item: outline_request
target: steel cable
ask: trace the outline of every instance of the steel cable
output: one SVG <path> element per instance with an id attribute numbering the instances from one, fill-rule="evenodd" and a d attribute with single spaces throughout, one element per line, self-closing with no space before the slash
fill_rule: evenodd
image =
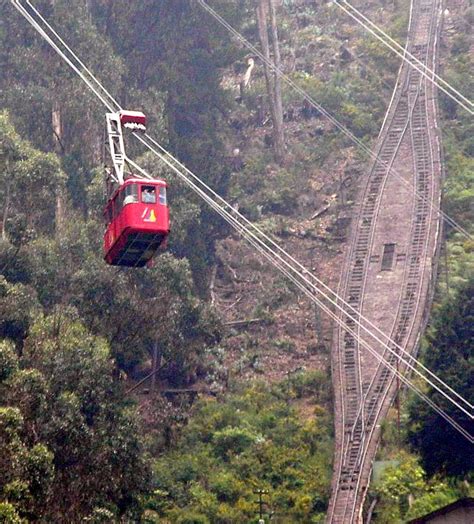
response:
<path id="1" fill-rule="evenodd" d="M 64 54 L 59 48 L 52 40 L 41 28 L 37 23 L 26 11 L 17 0 L 12 0 L 12 2 L 17 8 L 20 12 L 39 33 L 55 50 L 81 78 L 85 81 L 88 86 L 99 98 L 106 107 L 110 110 L 112 110 L 110 103 L 105 100 L 97 91 L 91 84 L 89 80 L 85 76 Z M 109 96 L 109 98 L 115 102 L 116 109 L 120 109 L 119 105 L 108 93 L 105 89 L 85 66 L 79 61 L 82 68 L 87 71 L 99 87 L 105 93 Z M 222 214 L 223 209 L 216 203 L 206 196 L 204 197 L 200 189 L 200 196 L 204 198 L 208 204 L 220 214 L 224 217 Z M 174 166 L 155 150 L 154 153 L 159 157 L 172 168 L 175 172 L 179 173 L 182 178 L 186 181 L 186 177 Z M 147 136 L 147 138 L 151 140 L 163 150 L 169 158 L 170 158 L 179 165 L 183 166 L 163 148 L 152 139 L 151 137 Z M 244 226 L 232 222 L 233 227 L 235 227 L 239 232 L 246 231 Z M 153 149 L 150 145 L 145 142 L 141 136 L 137 135 L 140 140 L 150 149 L 153 151 Z M 305 281 L 309 284 L 325 297 L 326 299 L 331 300 L 312 284 L 307 281 Z M 61 42 L 72 55 L 75 56 L 68 46 L 61 39 Z M 232 210 L 232 206 L 219 197 L 219 199 L 223 202 Z M 470 406 L 470 404 L 457 394 L 456 395 L 460 398 Z M 248 222 L 242 215 L 238 214 L 240 219 L 241 218 Z M 299 267 L 300 266 L 306 274 L 308 272 L 298 263 Z M 368 331 L 366 328 L 359 323 L 360 327 Z M 214 195 L 218 197 L 210 188 L 208 188 Z M 361 341 L 363 344 L 367 344 L 362 338 Z M 198 178 L 193 173 L 193 177 L 198 180 Z M 258 228 L 252 224 L 253 228 L 258 230 Z M 276 254 L 273 252 L 270 256 L 274 256 Z M 452 402 L 452 399 L 448 396 L 447 398 Z M 331 291 L 336 297 L 338 296 L 335 293 Z M 189 173 L 192 173 L 187 169 L 185 170 Z M 345 329 L 348 327 L 343 325 L 343 328 Z M 280 247 L 279 249 L 284 253 L 284 252 Z M 369 332 L 372 337 L 374 335 Z M 423 374 L 421 376 L 426 379 Z M 291 270 L 295 271 L 293 267 Z M 317 299 L 316 295 L 313 297 Z M 323 284 L 326 288 L 328 287 Z M 28 4 L 31 5 L 29 1 Z M 337 304 L 333 302 L 336 306 Z M 446 384 L 445 386 L 449 388 Z M 235 210 L 232 211 L 235 213 Z M 446 394 L 443 395 L 446 397 Z M 444 393 L 440 391 L 442 394 Z M 436 377 L 436 375 L 433 376 Z"/>
<path id="2" fill-rule="evenodd" d="M 378 26 L 369 19 L 353 6 L 346 0 L 333 0 L 333 3 L 346 13 L 354 20 L 376 38 L 403 60 L 441 90 L 454 101 L 471 114 L 474 114 L 474 103 L 467 98 L 450 84 L 437 74 L 430 68 L 412 54 Z M 366 23 L 360 20 L 357 16 L 350 12 L 350 9 L 363 19 Z M 349 7 L 347 8 L 340 3 L 340 1 Z"/>
<path id="3" fill-rule="evenodd" d="M 369 148 L 335 117 L 330 113 L 310 95 L 295 82 L 271 61 L 266 58 L 262 53 L 222 17 L 203 0 L 197 0 L 198 4 L 202 6 L 205 10 L 230 32 L 246 47 L 262 60 L 269 68 L 305 99 L 308 103 L 322 114 L 338 129 L 353 142 L 373 160 L 382 167 L 386 167 L 385 163 Z M 469 239 L 473 239 L 473 237 L 469 232 L 437 206 L 426 200 L 426 196 L 422 195 L 393 168 L 388 171 L 393 174 L 405 185 L 413 192 L 416 197 L 426 203 L 452 227 Z"/>

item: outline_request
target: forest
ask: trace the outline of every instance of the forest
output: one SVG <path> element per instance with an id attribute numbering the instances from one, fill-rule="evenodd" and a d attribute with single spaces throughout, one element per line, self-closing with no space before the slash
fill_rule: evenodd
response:
<path id="1" fill-rule="evenodd" d="M 0 523 L 43 522 L 258 523 L 260 490 L 266 522 L 324 523 L 330 495 L 334 440 L 334 422 L 330 362 L 332 323 L 291 283 L 275 272 L 164 164 L 134 141 L 127 141 L 128 155 L 155 177 L 167 179 L 172 233 L 151 268 L 133 269 L 107 266 L 103 259 L 106 151 L 104 107 L 7 0 L 0 3 Z M 32 2 L 124 107 L 146 112 L 150 134 L 180 161 L 335 289 L 348 232 L 346 225 L 368 162 L 351 142 L 286 84 L 282 84 L 195 0 L 37 0 Z M 338 118 L 363 144 L 375 144 L 400 65 L 397 57 L 358 28 L 329 2 L 302 0 L 208 0 L 209 4 L 255 46 L 269 53 L 297 85 Z M 377 460 L 384 468 L 369 488 L 368 505 L 373 505 L 372 523 L 400 523 L 473 494 L 474 453 L 469 453 L 465 441 L 419 398 L 403 388 L 383 425 Z M 473 403 L 474 291 L 474 242 L 446 226 L 433 305 L 420 350 L 425 365 Z M 445 169 L 443 204 L 445 211 L 472 234 L 474 214 L 474 136 L 470 116 L 440 94 Z M 464 1 L 452 6 L 442 37 L 441 66 L 442 75 L 467 95 L 474 93 L 472 24 L 474 8 Z M 354 2 L 403 45 L 406 36 L 409 0 Z M 424 392 L 451 413 L 452 408 L 427 387 Z M 453 414 L 466 427 L 473 422 Z"/>

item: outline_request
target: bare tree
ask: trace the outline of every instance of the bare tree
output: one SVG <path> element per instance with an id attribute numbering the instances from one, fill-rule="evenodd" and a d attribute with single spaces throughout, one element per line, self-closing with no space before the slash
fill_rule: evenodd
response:
<path id="1" fill-rule="evenodd" d="M 62 115 L 61 106 L 59 102 L 58 91 L 58 87 L 56 84 L 53 88 L 53 93 L 54 93 L 51 111 L 51 125 L 53 134 L 54 150 L 57 155 L 61 157 L 64 153 L 63 136 Z M 56 189 L 55 227 L 56 236 L 60 236 L 65 219 L 65 196 L 63 188 L 59 186 Z M 56 0 L 51 0 L 51 6 L 54 8 L 56 4 Z M 53 51 L 49 50 L 50 57 L 55 55 Z"/>
<path id="2" fill-rule="evenodd" d="M 250 83 L 252 72 L 254 68 L 255 64 L 255 62 L 254 58 L 250 57 L 249 57 L 247 61 L 247 68 L 243 75 L 242 74 L 241 79 L 239 83 L 240 95 L 240 99 L 243 100 L 245 92 L 248 87 Z"/>
<path id="3" fill-rule="evenodd" d="M 285 155 L 285 146 L 283 124 L 283 111 L 281 95 L 281 84 L 280 79 L 276 71 L 272 71 L 271 67 L 266 63 L 264 63 L 264 71 L 266 84 L 273 127 L 273 145 L 275 158 L 280 164 L 283 160 Z M 259 35 L 263 54 L 267 61 L 271 61 L 268 20 L 270 18 L 271 42 L 274 63 L 276 68 L 280 69 L 281 62 L 274 0 L 257 0 L 257 19 Z"/>
<path id="4" fill-rule="evenodd" d="M 276 114 L 278 126 L 280 131 L 279 136 L 281 144 L 279 145 L 283 153 L 284 151 L 283 115 L 282 97 L 281 92 L 281 80 L 279 74 L 274 70 L 274 95 Z M 272 46 L 275 66 L 278 71 L 281 67 L 281 59 L 279 45 L 278 33 L 276 17 L 275 0 L 268 0 L 269 6 L 272 41 Z"/>
<path id="5" fill-rule="evenodd" d="M 64 153 L 64 148 L 62 140 L 62 130 L 61 107 L 56 97 L 53 101 L 51 113 L 51 120 L 55 149 L 54 147 L 55 152 L 58 156 L 62 156 Z M 64 224 L 65 207 L 64 203 L 65 199 L 64 188 L 59 185 L 56 189 L 56 199 L 55 222 L 55 228 L 57 236 L 61 234 L 63 224 Z"/>

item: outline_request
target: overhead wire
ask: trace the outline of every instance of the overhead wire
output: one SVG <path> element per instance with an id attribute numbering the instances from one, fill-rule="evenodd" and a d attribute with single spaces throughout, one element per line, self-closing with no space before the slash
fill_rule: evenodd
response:
<path id="1" fill-rule="evenodd" d="M 107 91 L 101 83 L 97 79 L 89 69 L 85 66 L 64 41 L 61 39 L 62 44 L 63 44 L 71 55 L 80 63 L 82 68 L 86 71 L 100 89 L 114 102 L 118 109 L 121 109 L 120 106 Z M 182 164 L 176 159 L 169 154 L 162 146 L 152 139 L 149 135 L 147 138 L 154 142 L 154 144 L 158 147 L 168 156 L 173 159 L 173 161 L 177 163 L 185 170 L 203 185 L 202 181 L 197 177 Z M 214 196 L 219 198 L 225 205 L 231 207 L 231 206 L 220 197 L 207 186 L 206 186 L 208 191 L 212 192 Z M 279 249 L 287 256 L 290 256 L 286 253 L 275 243 L 268 237 L 265 235 L 268 241 L 269 240 Z M 316 279 L 321 284 L 338 298 L 336 294 L 327 286 L 323 282 Z M 443 385 L 449 389 L 463 401 L 465 400 L 455 392 L 446 384 L 444 384 L 440 381 Z M 251 226 L 255 229 L 255 226 L 241 215 L 239 213 L 239 217 L 247 222 Z M 391 339 L 382 333 L 377 327 L 372 324 L 372 326 L 382 334 L 386 338 L 389 340 Z M 354 310 L 355 314 L 362 318 L 358 312 L 348 304 L 345 304 L 350 308 Z M 291 259 L 300 266 L 302 270 L 306 272 L 305 268 L 294 259 Z M 85 80 L 82 73 L 76 68 L 73 69 Z M 426 372 L 431 373 L 435 379 L 440 380 L 438 377 L 425 368 Z M 388 346 L 377 338 L 376 340 L 389 349 Z M 44 22 L 54 31 L 41 15 L 39 15 Z M 31 17 L 27 17 L 31 24 L 35 22 Z M 416 361 L 410 354 L 405 351 L 407 353 L 411 360 Z M 373 336 L 365 327 L 361 325 L 362 328 L 369 332 L 369 334 Z M 55 46 L 55 50 L 60 53 L 62 52 Z M 403 353 L 404 347 L 398 346 Z M 136 136 L 142 141 L 140 134 Z M 432 384 L 435 389 L 438 389 L 436 385 Z M 28 2 L 29 5 L 33 5 L 29 1 Z M 35 12 L 39 14 L 37 10 L 35 8 Z M 468 407 L 473 407 L 468 403 Z M 337 306 L 337 304 L 333 302 L 333 304 Z M 313 275 L 310 275 L 315 278 L 317 278 Z M 69 60 L 68 62 L 70 65 L 71 63 Z M 320 292 L 316 287 L 315 289 Z M 44 32 L 40 33 L 44 35 Z M 144 171 L 141 172 L 145 173 Z"/>
<path id="2" fill-rule="evenodd" d="M 474 114 L 474 103 L 466 97 L 434 71 L 416 57 L 389 35 L 379 26 L 374 23 L 361 12 L 346 0 L 333 0 L 333 3 L 392 51 L 411 67 L 424 76 L 425 78 L 436 86 L 455 102 L 471 114 Z M 364 20 L 361 21 L 358 16 Z"/>
<path id="3" fill-rule="evenodd" d="M 206 194 L 202 194 L 202 197 L 256 249 L 260 253 L 273 265 L 283 273 L 306 295 L 314 302 L 339 325 L 347 332 L 353 336 L 379 361 L 388 368 L 425 401 L 428 399 L 428 404 L 449 423 L 471 442 L 474 442 L 474 437 L 470 434 L 444 411 L 432 401 L 418 388 L 412 383 L 399 371 L 370 346 L 366 340 L 362 338 L 339 317 L 313 292 L 305 286 L 305 284 L 314 289 L 314 285 L 305 279 L 298 280 L 298 275 L 301 279 L 301 274 L 295 275 L 292 269 L 287 267 L 287 263 L 278 255 L 273 251 L 268 250 L 268 246 L 262 244 L 260 240 L 246 228 L 227 212 Z M 156 154 L 164 162 L 179 176 L 189 185 L 190 180 L 183 176 L 180 170 L 164 155 L 157 151 Z M 357 324 L 357 319 L 354 317 L 348 317 L 352 320 Z M 473 417 L 465 410 L 460 408 L 466 415 Z M 323 297 L 331 302 L 329 298 L 323 294 Z M 403 360 L 402 364 L 407 364 Z M 239 213 L 234 210 L 235 214 Z"/>
<path id="4" fill-rule="evenodd" d="M 353 142 L 375 162 L 385 168 L 387 167 L 383 160 L 375 153 L 361 140 L 357 137 L 343 124 L 320 104 L 310 95 L 263 54 L 220 15 L 203 0 L 197 0 L 197 3 L 203 7 L 206 11 L 231 33 L 248 49 L 257 56 L 276 74 L 287 84 L 302 96 L 311 106 L 315 108 L 322 114 L 338 129 Z M 410 189 L 417 198 L 424 202 L 430 207 L 450 225 L 468 239 L 473 239 L 473 235 L 469 232 L 451 217 L 446 214 L 440 207 L 435 205 L 424 196 L 395 169 L 390 167 L 389 172 L 396 176 L 402 183 Z"/>
<path id="5" fill-rule="evenodd" d="M 237 211 L 233 209 L 231 205 L 216 193 L 183 164 L 173 157 L 157 142 L 150 135 L 144 135 L 162 152 L 154 151 L 163 161 L 163 154 L 170 158 L 183 170 L 200 185 L 204 186 L 206 191 L 210 193 L 220 202 L 223 207 L 231 209 L 233 215 L 238 216 L 238 219 L 245 223 L 245 227 L 249 228 L 271 245 L 270 250 L 280 259 L 284 256 L 299 269 L 290 268 L 296 273 L 300 274 L 307 285 L 311 286 L 316 292 L 324 296 L 330 303 L 344 314 L 352 313 L 362 321 L 356 320 L 360 328 L 391 353 L 397 353 L 387 343 L 391 343 L 409 359 L 408 367 L 426 380 L 428 379 L 412 366 L 411 361 L 416 363 L 435 380 L 437 380 L 471 410 L 474 406 L 461 396 L 412 355 L 406 351 L 404 347 L 392 340 L 368 319 L 363 316 L 360 312 L 335 292 L 315 275 L 310 273 L 301 263 L 289 254 L 269 236 Z M 308 278 L 313 279 L 320 286 L 336 298 L 334 299 L 328 296 L 312 282 Z M 388 342 L 381 339 L 362 323 L 363 321 Z M 456 406 L 473 419 L 474 416 L 463 408 Z M 403 358 L 397 354 L 397 358 L 403 362 L 407 363 Z M 438 386 L 432 383 L 430 384 L 434 389 L 439 390 Z M 142 136 L 136 135 L 139 140 Z M 292 265 L 285 261 L 284 264 Z"/>
<path id="6" fill-rule="evenodd" d="M 10 0 L 14 6 L 22 15 L 49 44 L 66 62 L 82 79 L 91 90 L 107 108 L 110 112 L 114 110 L 109 102 L 108 103 L 93 85 L 72 62 L 60 49 L 41 27 L 21 4 L 19 0 Z"/>
<path id="7" fill-rule="evenodd" d="M 262 60 L 270 66 L 274 72 L 280 76 L 310 102 L 312 100 L 310 96 L 298 86 L 269 60 L 252 44 L 213 9 L 203 0 L 196 0 L 199 4 L 215 18 L 235 36 L 248 48 L 258 56 Z M 345 134 L 349 133 L 354 141 L 360 142 L 361 147 L 366 148 L 365 144 L 361 142 L 348 130 L 331 115 L 322 108 L 316 101 L 313 106 L 320 111 L 326 116 L 336 125 L 340 125 L 342 130 Z M 471 238 L 471 234 L 464 230 L 465 235 L 469 238 Z M 455 223 L 453 219 L 448 217 L 448 222 Z M 435 208 L 435 211 L 439 213 L 444 213 L 440 210 Z M 398 175 L 405 184 L 407 182 L 399 175 Z M 432 202 L 427 202 L 432 208 L 433 208 Z M 355 310 L 356 309 L 346 303 L 346 305 Z M 391 172 L 396 173 L 394 169 L 390 168 Z M 420 198 L 424 200 L 424 196 L 419 195 Z M 398 346 L 403 352 L 403 347 Z M 473 404 L 468 404 L 471 409 Z M 384 336 L 391 340 L 385 334 Z M 186 168 L 182 164 L 181 167 Z M 378 329 L 374 325 L 373 328 Z M 411 354 L 409 358 L 413 358 Z"/>
<path id="8" fill-rule="evenodd" d="M 469 438 L 467 439 L 471 441 L 469 442 L 472 442 L 472 438 L 469 434 L 465 435 L 467 434 L 463 435 L 467 437 L 465 438 Z M 199 2 L 201 3 L 202 6 L 203 4 L 203 2 Z M 385 362 L 384 365 L 386 365 Z"/>
<path id="9" fill-rule="evenodd" d="M 36 8 L 27 0 L 27 3 L 41 20 L 81 66 L 90 77 L 111 102 L 118 110 L 122 109 L 120 105 L 98 80 L 95 76 L 72 50 Z M 188 172 L 195 179 L 202 183 L 202 181 L 175 158 L 173 160 L 179 163 L 180 167 Z M 397 344 L 395 344 L 398 349 L 407 355 L 410 360 L 416 362 L 416 359 L 401 346 Z M 376 330 L 390 341 L 390 338 L 383 333 L 378 327 L 366 319 L 371 327 Z M 165 154 L 170 155 L 167 151 L 151 137 L 147 135 L 148 139 L 154 142 L 154 145 L 160 148 Z M 422 369 L 439 381 L 438 377 L 422 364 L 418 362 Z M 207 185 L 207 191 L 212 191 L 213 195 L 221 200 L 227 206 L 231 206 L 226 202 Z M 338 298 L 356 314 L 359 315 L 356 309 L 339 297 Z M 313 275 L 310 275 L 314 278 L 329 291 L 335 295 L 331 289 Z M 243 216 L 239 214 L 241 219 L 246 221 L 249 226 L 254 227 L 254 225 Z M 446 384 L 442 384 L 456 396 L 459 395 Z M 307 270 L 300 264 L 292 257 L 290 257 L 293 262 L 298 264 L 303 271 Z M 73 66 L 71 62 L 64 57 L 77 73 L 81 74 L 79 70 Z M 102 102 L 111 110 L 110 102 L 108 105 L 101 96 Z M 274 241 L 271 241 L 276 248 L 281 249 Z M 84 78 L 83 79 L 89 87 L 90 83 Z M 377 338 L 377 342 L 387 345 L 378 339 Z M 142 136 L 136 133 L 136 135 L 139 139 Z M 267 235 L 265 240 L 271 240 Z M 468 404 L 469 409 L 474 406 Z M 52 42 L 49 38 L 47 42 Z M 54 50 L 58 51 L 57 46 Z M 41 35 L 44 36 L 44 31 Z M 459 398 L 463 401 L 462 397 Z M 98 93 L 94 90 L 96 94 Z"/>
<path id="10" fill-rule="evenodd" d="M 120 105 L 104 87 L 95 76 L 72 50 L 61 37 L 35 7 L 27 0 L 27 3 L 41 20 L 81 66 L 88 74 L 98 87 L 118 110 L 122 109 Z M 321 285 L 338 298 L 357 315 L 360 313 L 351 305 L 338 296 L 323 282 L 317 279 L 315 275 L 311 275 Z M 201 182 L 199 178 L 176 159 L 172 159 L 179 164 L 181 168 L 186 170 L 193 178 Z M 401 351 L 406 354 L 412 362 L 417 360 L 400 345 L 395 343 L 395 346 Z M 439 380 L 437 376 L 428 369 L 422 363 L 418 362 L 421 368 L 435 379 Z M 390 338 L 383 333 L 380 329 L 371 322 L 361 317 L 368 322 L 369 325 L 390 341 Z M 208 186 L 207 186 L 207 190 L 212 192 L 224 205 L 231 206 Z M 167 155 L 169 154 L 158 142 L 154 141 L 150 135 L 146 136 L 150 140 Z M 297 263 L 302 270 L 307 271 L 295 258 L 291 257 L 292 262 Z M 265 234 L 266 240 L 270 240 L 274 247 L 281 249 L 278 245 Z M 254 227 L 254 225 L 239 213 L 241 219 L 246 221 L 247 225 Z M 80 73 L 65 56 L 61 54 L 78 74 Z M 442 385 L 452 392 L 455 396 L 459 395 L 446 384 Z M 112 110 L 111 106 L 105 102 L 101 96 L 101 100 L 109 110 Z M 83 79 L 90 87 L 90 83 L 84 78 Z M 141 135 L 136 134 L 137 138 L 141 139 Z M 387 345 L 380 340 L 376 339 L 380 343 Z M 468 407 L 472 409 L 472 405 L 468 403 Z M 55 50 L 59 52 L 58 48 L 55 46 Z M 49 38 L 47 42 L 52 42 Z M 29 21 L 33 20 L 29 17 Z M 41 33 L 43 37 L 45 33 Z M 458 397 L 463 401 L 462 397 Z"/>
<path id="11" fill-rule="evenodd" d="M 74 58 L 83 70 L 82 72 L 76 67 L 72 63 L 59 49 L 48 35 L 38 26 L 38 31 L 56 51 L 81 78 L 103 103 L 110 112 L 123 109 L 118 102 L 102 84 L 98 80 L 90 70 L 71 49 L 70 47 L 41 14 L 29 0 L 25 1 L 33 11 L 59 41 L 63 46 Z M 148 174 L 130 158 L 126 157 L 124 160 L 130 170 L 130 165 L 139 170 L 142 175 L 148 178 L 153 178 Z M 21 0 L 10 0 L 22 9 L 22 13 L 30 23 L 35 21 L 21 5 Z M 90 79 L 94 82 L 99 89 L 108 99 L 108 101 L 101 96 L 92 86 Z M 83 73 L 89 74 L 89 80 Z M 114 175 L 114 179 L 118 182 Z"/>
<path id="12" fill-rule="evenodd" d="M 109 110 L 111 110 L 110 103 L 107 103 L 102 96 L 100 96 L 87 79 L 86 79 L 84 74 L 76 67 L 72 63 L 56 45 L 52 41 L 45 32 L 41 30 L 40 26 L 36 22 L 27 12 L 20 3 L 16 0 L 12 0 L 12 2 L 17 8 L 20 12 L 40 34 L 44 37 L 47 42 L 51 44 L 54 49 L 60 54 L 72 68 L 86 83 L 91 89 L 99 98 Z M 202 196 L 212 208 L 219 212 L 222 217 L 222 208 L 215 202 L 204 193 L 200 190 L 199 190 L 200 196 Z M 168 159 L 161 155 L 155 149 L 154 153 L 162 159 L 166 163 L 178 174 L 189 184 L 186 178 Z M 155 141 L 151 137 L 147 136 L 147 138 L 154 142 L 158 147 L 166 153 L 166 156 L 170 158 L 179 165 L 186 167 L 181 164 L 161 146 Z M 95 83 L 106 93 L 108 94 L 104 87 L 100 83 L 85 66 L 85 65 L 81 63 L 81 66 L 93 78 Z M 244 231 L 247 233 L 244 226 L 236 221 L 231 224 L 240 232 Z M 147 147 L 153 151 L 153 147 L 144 140 L 140 135 L 136 135 Z M 223 202 L 232 210 L 232 206 L 226 202 L 209 188 L 208 189 Z M 74 54 L 70 48 L 62 40 L 62 43 L 74 57 Z M 187 172 L 192 174 L 195 179 L 200 180 L 186 168 L 185 169 Z M 333 292 L 323 283 L 322 284 L 329 290 L 337 297 L 337 295 Z M 249 222 L 242 215 L 238 214 L 240 219 L 241 218 Z M 117 106 L 116 109 L 120 109 L 119 103 L 115 102 Z M 298 264 L 306 273 L 306 270 L 298 263 Z M 322 293 L 320 289 L 314 288 L 320 293 Z M 343 322 L 337 316 L 339 323 Z M 345 329 L 348 327 L 343 325 L 342 327 Z M 253 228 L 258 230 L 252 223 Z M 362 329 L 367 329 L 363 326 L 361 325 Z M 310 283 L 311 286 L 314 287 L 314 284 Z M 367 344 L 364 340 L 362 344 Z M 291 268 L 292 271 L 295 271 L 294 268 Z M 463 399 L 457 393 L 456 395 Z M 280 251 L 284 252 L 280 247 Z M 270 256 L 274 256 L 273 252 Z M 448 397 L 451 402 L 453 400 Z M 234 210 L 233 211 L 234 213 L 238 213 Z M 325 297 L 327 300 L 328 298 L 326 295 Z M 357 311 L 356 314 L 360 316 Z M 264 246 L 267 248 L 268 250 L 268 246 Z M 314 298 L 318 298 L 316 297 L 313 295 Z M 383 357 L 378 356 L 382 359 Z M 29 1 L 28 4 L 31 5 Z M 225 213 L 229 216 L 227 212 Z M 442 394 L 444 392 L 440 391 Z M 447 396 L 444 394 L 445 398 Z M 334 304 L 337 306 L 337 303 Z M 110 96 L 109 94 L 110 98 L 113 98 Z M 288 256 L 290 255 L 285 254 Z M 386 344 L 381 343 L 384 345 Z M 424 377 L 423 375 L 420 376 Z M 194 189 L 200 189 L 196 188 Z M 435 388 L 436 390 L 436 385 Z"/>
<path id="13" fill-rule="evenodd" d="M 444 387 L 460 400 L 464 407 L 451 399 L 452 403 L 469 417 L 474 418 L 468 410 L 474 408 L 471 404 L 403 348 L 400 344 L 394 342 L 377 327 L 359 313 L 356 309 L 337 294 L 315 275 L 311 274 L 304 266 L 285 251 L 270 237 L 247 219 L 207 186 L 206 190 L 211 193 L 221 202 L 221 206 L 231 209 L 230 221 L 236 220 L 233 214 L 246 225 L 237 222 L 239 228 L 244 228 L 247 233 L 249 227 L 255 231 L 251 234 L 255 241 L 271 251 L 273 259 L 276 259 L 303 280 L 304 284 L 312 288 L 314 292 L 319 294 L 345 315 L 354 314 L 350 318 L 369 336 L 391 353 L 399 360 L 445 397 L 445 393 L 439 388 Z M 206 185 L 198 177 L 172 156 L 173 164 L 166 158 L 168 154 L 164 148 L 148 135 L 144 135 L 148 138 L 163 152 L 155 151 L 156 155 L 177 173 L 181 178 L 182 174 L 173 163 L 176 162 L 180 168 L 184 170 L 200 184 Z M 364 321 L 403 353 L 407 354 L 408 361 L 377 336 L 358 319 Z M 411 362 L 418 364 L 433 380 L 437 380 L 440 385 L 434 383 L 413 366 Z M 308 279 L 313 279 L 336 298 L 333 299 Z M 207 194 L 198 188 L 201 197 L 209 202 Z M 284 257 L 301 269 L 296 269 L 287 261 L 282 258 Z M 272 247 L 263 243 L 265 239 Z M 360 341 L 361 337 L 357 335 L 356 339 Z M 255 238 L 257 234 L 263 238 Z M 345 307 L 340 306 L 341 302 Z M 228 213 L 225 218 L 227 221 Z M 141 136 L 137 137 L 142 140 Z"/>
<path id="14" fill-rule="evenodd" d="M 61 42 L 66 48 L 75 58 L 80 64 L 83 69 L 90 75 L 93 80 L 97 85 L 114 103 L 117 107 L 118 108 L 120 108 L 120 105 L 113 98 L 110 94 L 95 77 L 90 70 L 87 69 L 87 68 L 73 52 L 54 30 L 47 22 L 38 12 L 30 2 L 28 2 L 28 3 L 40 17 L 40 18 L 60 40 Z M 74 68 L 75 71 L 82 76 L 81 72 L 76 68 Z M 34 21 L 31 17 L 27 17 L 29 21 L 34 23 Z M 60 52 L 56 45 L 55 50 L 59 52 Z M 45 36 L 45 33 L 41 31 L 42 36 Z M 168 154 L 168 152 L 162 148 L 165 153 Z M 69 65 L 72 65 L 70 61 L 68 61 Z M 186 167 L 181 164 L 181 165 L 184 169 Z M 160 148 L 159 144 L 155 142 L 155 144 L 159 146 Z M 104 98 L 100 99 L 104 102 Z M 48 39 L 49 43 L 52 40 Z M 409 354 L 410 358 L 414 358 L 410 355 Z M 437 378 L 436 375 L 432 375 L 436 378 Z M 173 160 L 177 162 L 176 158 Z M 142 172 L 146 175 L 146 174 L 143 170 Z M 194 174 L 192 175 L 196 178 L 197 178 Z M 90 86 L 90 84 L 88 81 L 88 85 Z M 215 196 L 219 196 L 216 193 Z M 445 386 L 449 388 L 449 386 L 445 385 Z M 95 90 L 93 91 L 97 94 Z M 402 349 L 403 352 L 403 348 L 399 348 Z M 147 137 L 150 138 L 151 140 L 151 137 Z M 304 269 L 301 265 L 300 266 Z M 82 79 L 85 80 L 85 78 Z M 243 218 L 245 217 L 240 217 Z M 331 291 L 329 288 L 328 289 Z"/>
<path id="15" fill-rule="evenodd" d="M 358 339 L 365 348 L 371 354 L 384 366 L 391 370 L 395 376 L 399 378 L 403 383 L 429 405 L 435 411 L 465 437 L 469 442 L 474 443 L 474 437 L 450 416 L 446 412 L 440 408 L 416 386 L 405 377 L 406 376 L 385 359 L 375 350 L 363 340 Z M 339 317 L 319 299 L 312 293 L 288 271 L 277 262 L 272 259 L 270 254 L 261 249 L 259 245 L 247 238 L 247 240 L 257 251 L 274 265 L 305 294 L 321 308 L 329 317 L 338 322 Z M 346 324 L 339 323 L 342 329 L 356 338 L 358 337 L 355 331 Z M 246 236 L 246 233 L 241 232 L 242 236 Z"/>

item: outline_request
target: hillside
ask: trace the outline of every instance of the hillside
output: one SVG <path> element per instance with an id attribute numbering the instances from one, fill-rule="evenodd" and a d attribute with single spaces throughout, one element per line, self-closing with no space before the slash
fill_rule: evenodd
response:
<path id="1" fill-rule="evenodd" d="M 3 1 L 0 25 L 0 224 L 0 522 L 257 522 L 256 490 L 264 490 L 265 513 L 277 522 L 324 522 L 328 504 L 334 440 L 330 367 L 333 324 L 319 310 L 195 195 L 162 162 L 131 139 L 127 139 L 128 154 L 154 176 L 167 179 L 172 229 L 166 246 L 149 269 L 107 267 L 102 258 L 104 165 L 111 167 L 104 148 L 104 108 L 7 1 Z M 40 0 L 33 3 L 125 107 L 146 112 L 150 134 L 311 272 L 335 290 L 338 285 L 352 212 L 371 163 L 348 139 L 286 84 L 282 88 L 285 154 L 277 156 L 263 64 L 191 0 L 165 0 L 159 2 Z M 282 70 L 369 146 L 376 141 L 399 69 L 399 60 L 329 3 L 301 0 L 276 1 Z M 375 522 L 396 522 L 469 492 L 470 467 L 446 470 L 445 455 L 430 463 L 426 428 L 437 423 L 405 392 L 402 398 L 402 428 L 397 434 L 395 411 L 391 412 L 383 433 L 379 459 L 398 459 L 407 471 L 395 500 L 391 472 L 372 488 L 370 501 L 377 500 Z M 472 227 L 472 127 L 466 115 L 441 98 L 446 162 L 446 210 L 466 227 Z M 427 347 L 432 348 L 430 365 L 443 368 L 434 348 L 452 309 L 461 320 L 452 324 L 454 332 L 471 314 L 456 302 L 472 282 L 473 244 L 449 230 Z M 449 0 L 443 39 L 442 72 L 465 93 L 471 92 L 468 25 L 473 10 L 462 0 Z M 403 44 L 408 22 L 408 0 L 363 2 L 364 13 Z M 210 4 L 255 45 L 260 46 L 254 3 L 213 0 Z M 446 372 L 449 380 L 465 365 L 465 350 L 452 346 L 454 367 Z M 251 58 L 255 61 L 245 91 L 238 88 Z M 410 495 L 421 501 L 413 510 L 407 506 Z"/>

